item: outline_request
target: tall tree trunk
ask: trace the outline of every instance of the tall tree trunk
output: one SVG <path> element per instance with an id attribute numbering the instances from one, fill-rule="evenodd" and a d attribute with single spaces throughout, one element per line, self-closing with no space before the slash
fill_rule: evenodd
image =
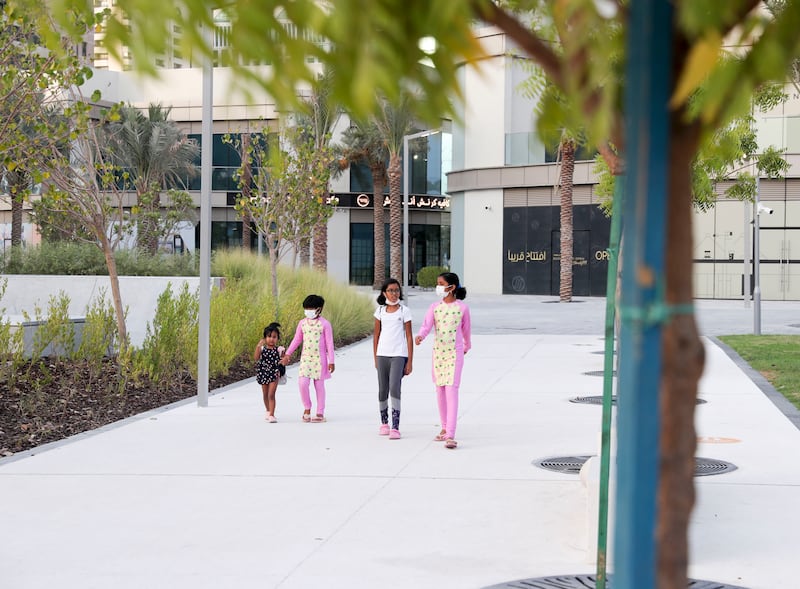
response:
<path id="1" fill-rule="evenodd" d="M 373 168 L 372 172 L 374 195 L 373 199 L 374 223 L 374 269 L 373 288 L 378 291 L 385 280 L 386 275 L 385 260 L 385 245 L 384 212 L 383 202 L 384 202 L 383 190 L 385 183 L 385 174 L 382 168 Z"/>
<path id="2" fill-rule="evenodd" d="M 327 272 L 327 262 L 328 240 L 327 221 L 322 221 L 314 227 L 313 234 L 313 267 L 323 272 Z"/>
<path id="3" fill-rule="evenodd" d="M 11 195 L 11 211 L 12 215 L 11 246 L 20 246 L 22 242 L 22 227 L 23 205 L 23 194 L 16 193 Z"/>
<path id="4" fill-rule="evenodd" d="M 660 436 L 660 477 L 657 503 L 658 589 L 684 589 L 687 585 L 688 549 L 688 525 L 695 499 L 694 478 L 696 435 L 694 420 L 698 383 L 703 371 L 705 356 L 694 315 L 689 309 L 694 299 L 691 269 L 693 256 L 692 245 L 692 195 L 690 173 L 691 159 L 698 149 L 699 135 L 696 126 L 687 127 L 680 122 L 680 113 L 672 115 L 669 163 L 669 192 L 666 243 L 671 244 L 666 264 L 666 304 L 674 309 L 665 327 L 662 338 L 662 370 L 660 400 L 661 427 Z"/>
<path id="5" fill-rule="evenodd" d="M 403 283 L 402 268 L 402 239 L 403 235 L 402 218 L 402 173 L 401 158 L 399 154 L 391 154 L 388 171 L 390 202 L 390 276 Z"/>
<path id="6" fill-rule="evenodd" d="M 300 242 L 299 250 L 300 266 L 302 267 L 306 267 L 310 266 L 311 256 L 311 247 L 310 238 L 303 238 Z"/>
<path id="7" fill-rule="evenodd" d="M 29 192 L 30 186 L 30 175 L 18 168 L 15 171 L 8 172 L 9 184 L 11 195 L 11 211 L 12 215 L 11 240 L 11 246 L 18 246 L 22 245 L 23 211 L 25 199 Z"/>
<path id="8" fill-rule="evenodd" d="M 99 236 L 109 276 L 112 298 L 118 330 L 120 352 L 124 352 L 128 345 L 127 331 L 125 320 L 125 313 L 122 301 L 119 280 L 114 253 L 106 236 L 104 234 Z"/>
<path id="9" fill-rule="evenodd" d="M 268 243 L 270 259 L 270 279 L 272 296 L 277 308 L 278 302 L 278 249 L 272 245 L 274 243 L 272 236 L 268 236 Z"/>
<path id="10" fill-rule="evenodd" d="M 160 193 L 156 188 L 152 193 L 152 201 L 149 193 L 139 197 L 140 206 L 142 209 L 143 217 L 138 225 L 138 233 L 137 244 L 140 249 L 150 255 L 155 255 L 158 250 L 159 233 L 158 228 L 158 221 L 160 213 Z"/>
<path id="11" fill-rule="evenodd" d="M 573 188 L 575 153 L 575 141 L 565 136 L 559 147 L 561 155 L 560 190 L 560 297 L 560 302 L 571 302 L 573 291 L 573 246 L 574 242 L 573 229 Z"/>
<path id="12" fill-rule="evenodd" d="M 251 163 L 249 155 L 249 147 L 251 140 L 250 134 L 241 134 L 241 153 L 245 155 L 242 159 L 242 172 L 240 182 L 242 197 L 249 200 L 251 196 L 251 188 L 252 178 Z M 252 237 L 251 217 L 245 208 L 241 211 L 242 225 L 242 237 L 241 246 L 242 250 L 249 251 Z"/>

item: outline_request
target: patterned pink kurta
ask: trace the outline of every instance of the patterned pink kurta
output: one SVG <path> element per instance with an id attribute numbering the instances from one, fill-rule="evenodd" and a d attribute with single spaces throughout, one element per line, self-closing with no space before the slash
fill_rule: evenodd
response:
<path id="1" fill-rule="evenodd" d="M 459 386 L 463 364 L 464 353 L 471 349 L 471 323 L 469 309 L 463 301 L 457 300 L 451 304 L 440 301 L 433 303 L 428 310 L 418 334 L 423 340 L 435 326 L 435 336 L 433 352 L 432 372 L 434 384 L 438 386 L 446 386 L 450 385 Z"/>
<path id="2" fill-rule="evenodd" d="M 332 330 L 330 323 L 322 317 L 315 319 L 302 319 L 298 324 L 295 335 L 285 353 L 289 357 L 302 343 L 303 347 L 300 358 L 299 377 L 307 377 L 314 380 L 330 378 L 329 364 L 334 364 L 334 348 Z"/>

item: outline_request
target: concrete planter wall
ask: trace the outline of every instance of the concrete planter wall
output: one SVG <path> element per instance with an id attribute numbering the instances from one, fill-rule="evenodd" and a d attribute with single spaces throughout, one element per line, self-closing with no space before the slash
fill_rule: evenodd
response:
<path id="1" fill-rule="evenodd" d="M 79 321 L 85 316 L 87 307 L 103 293 L 107 301 L 111 301 L 109 277 L 105 276 L 1 275 L 0 280 L 7 280 L 6 293 L 0 301 L 0 312 L 6 319 L 18 324 L 23 324 L 23 313 L 27 313 L 31 318 L 35 317 L 35 307 L 39 307 L 46 318 L 49 299 L 63 292 L 69 297 L 69 316 L 75 319 L 76 335 L 76 345 L 79 345 L 77 330 Z M 124 276 L 119 278 L 123 305 L 127 308 L 126 324 L 132 345 L 141 345 L 145 335 L 147 324 L 153 321 L 159 295 L 170 285 L 174 294 L 179 292 L 184 283 L 188 284 L 190 292 L 196 292 L 199 285 L 199 277 L 140 277 Z M 214 280 L 219 286 L 219 279 Z"/>

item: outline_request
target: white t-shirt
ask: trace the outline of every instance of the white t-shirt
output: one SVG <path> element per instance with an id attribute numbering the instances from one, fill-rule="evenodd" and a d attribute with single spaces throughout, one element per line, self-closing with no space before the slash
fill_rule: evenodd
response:
<path id="1" fill-rule="evenodd" d="M 412 320 L 410 308 L 400 304 L 397 311 L 390 313 L 386 312 L 386 306 L 379 306 L 374 313 L 374 317 L 381 321 L 381 330 L 378 342 L 377 351 L 377 356 L 395 357 L 399 356 L 408 357 L 408 350 L 405 329 L 405 324 Z"/>

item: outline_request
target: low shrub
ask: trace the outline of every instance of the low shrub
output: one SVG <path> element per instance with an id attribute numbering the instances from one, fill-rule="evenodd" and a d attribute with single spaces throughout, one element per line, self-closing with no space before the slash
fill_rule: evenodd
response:
<path id="1" fill-rule="evenodd" d="M 70 242 L 57 242 L 53 243 L 45 243 L 35 246 L 18 247 L 12 248 L 10 255 L 6 254 L 6 262 L 4 266 L 4 273 L 11 274 L 73 275 L 106 275 L 107 271 L 104 257 L 100 249 L 94 245 Z"/>
<path id="2" fill-rule="evenodd" d="M 181 254 L 161 253 L 150 255 L 138 250 L 120 250 L 115 253 L 118 274 L 129 276 L 199 276 L 199 256 L 189 252 Z"/>
<path id="3" fill-rule="evenodd" d="M 176 378 L 196 365 L 197 351 L 197 341 L 198 295 L 189 292 L 188 284 L 184 283 L 178 293 L 173 294 L 170 284 L 158 298 L 156 313 L 152 323 L 148 323 L 142 347 L 134 355 L 133 361 L 136 372 L 145 372 L 152 382 L 157 382 L 159 386 L 168 387 L 173 385 Z"/>
<path id="4" fill-rule="evenodd" d="M 108 271 L 103 253 L 97 246 L 87 243 L 63 242 L 44 242 L 36 246 L 18 247 L 10 248 L 0 259 L 0 272 L 7 274 L 76 275 L 107 275 Z M 149 255 L 137 250 L 118 250 L 115 254 L 118 274 L 134 276 L 197 276 L 199 272 L 199 257 L 189 252 L 181 255 L 159 253 L 155 255 Z"/>
<path id="5" fill-rule="evenodd" d="M 106 290 L 101 288 L 96 297 L 87 306 L 85 314 L 85 320 L 78 352 L 78 356 L 85 359 L 93 367 L 99 365 L 105 357 L 113 355 L 116 351 L 119 338 L 114 307 L 106 298 Z"/>
<path id="6" fill-rule="evenodd" d="M 434 288 L 436 285 L 438 276 L 443 273 L 449 271 L 448 267 L 440 266 L 428 266 L 420 269 L 416 276 L 418 286 L 425 288 Z"/>

